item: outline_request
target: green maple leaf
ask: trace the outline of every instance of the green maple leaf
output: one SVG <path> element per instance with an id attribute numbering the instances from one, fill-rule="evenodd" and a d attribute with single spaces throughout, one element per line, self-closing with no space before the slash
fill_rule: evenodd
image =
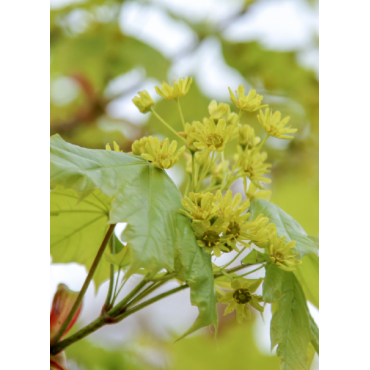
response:
<path id="1" fill-rule="evenodd" d="M 312 253 L 316 254 L 318 257 L 319 251 L 319 246 L 318 239 L 307 235 L 305 231 L 297 221 L 276 205 L 267 201 L 259 199 L 254 199 L 251 203 L 250 211 L 251 215 L 249 219 L 254 220 L 260 213 L 269 218 L 269 222 L 276 224 L 277 234 L 280 237 L 286 236 L 285 242 L 288 242 L 292 240 L 296 242 L 295 250 L 299 253 L 300 258 L 307 254 Z"/>
<path id="2" fill-rule="evenodd" d="M 163 269 L 172 272 L 176 272 L 179 279 L 186 282 L 190 286 L 192 304 L 198 306 L 199 315 L 195 323 L 186 334 L 208 325 L 217 324 L 216 300 L 213 279 L 213 273 L 210 259 L 197 244 L 189 220 L 178 212 L 181 207 L 181 194 L 166 172 L 153 166 L 141 157 L 113 151 L 84 149 L 67 143 L 56 135 L 51 138 L 51 198 L 52 210 L 51 251 L 54 262 L 75 262 L 83 264 L 89 268 L 110 224 L 122 222 L 129 223 L 123 235 L 130 246 L 131 258 L 130 272 L 135 272 L 137 268 L 144 268 L 153 275 Z M 97 286 L 108 277 L 108 263 L 103 259 L 94 279 Z"/>

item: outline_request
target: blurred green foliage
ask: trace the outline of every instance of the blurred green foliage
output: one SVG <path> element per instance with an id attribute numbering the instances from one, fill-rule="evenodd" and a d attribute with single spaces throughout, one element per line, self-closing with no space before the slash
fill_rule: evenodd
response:
<path id="1" fill-rule="evenodd" d="M 172 348 L 173 354 L 175 361 L 172 368 L 177 370 L 200 369 L 225 370 L 232 369 L 258 370 L 262 369 L 275 370 L 279 370 L 279 360 L 274 356 L 261 353 L 256 344 L 253 332 L 253 322 L 238 325 L 234 322 L 218 334 L 217 341 L 211 336 L 206 337 L 198 336 L 180 342 Z"/>
<path id="2" fill-rule="evenodd" d="M 194 43 L 172 58 L 168 58 L 148 44 L 122 32 L 119 21 L 120 10 L 125 1 L 99 0 L 88 0 L 51 10 L 50 26 L 51 56 L 51 86 L 64 77 L 73 88 L 74 95 L 58 101 L 51 93 L 51 134 L 59 133 L 66 141 L 88 148 L 104 148 L 106 143 L 115 140 L 124 151 L 130 151 L 133 140 L 148 134 L 167 136 L 174 140 L 172 133 L 148 114 L 146 124 L 140 125 L 132 121 L 111 116 L 109 106 L 119 98 L 133 98 L 146 78 L 150 77 L 159 81 L 167 80 L 171 66 L 183 57 L 196 51 L 208 37 L 215 37 L 220 41 L 225 62 L 240 73 L 250 85 L 263 95 L 272 108 L 290 116 L 292 125 L 299 129 L 295 137 L 284 150 L 269 140 L 266 146 L 272 165 L 272 200 L 300 223 L 310 235 L 318 235 L 318 144 L 319 122 L 319 85 L 316 73 L 299 64 L 298 59 L 299 50 L 287 52 L 267 50 L 258 42 L 233 42 L 224 38 L 222 32 L 226 27 L 247 13 L 251 4 L 258 5 L 258 1 L 245 1 L 239 12 L 220 24 L 216 24 L 205 21 L 195 22 L 173 13 L 157 4 L 168 16 L 189 26 L 198 35 Z M 200 335 L 182 340 L 169 350 L 173 369 L 229 369 L 232 362 L 234 369 L 278 369 L 278 359 L 259 353 L 253 338 L 251 325 L 235 326 L 229 324 L 227 318 L 221 318 L 218 344 L 209 336 Z M 119 351 L 106 351 L 83 340 L 67 349 L 67 356 L 86 369 L 151 369 L 150 365 L 140 365 Z M 181 100 L 182 108 L 186 121 L 199 120 L 208 115 L 207 107 L 210 100 L 200 88 L 200 82 L 195 78 L 190 93 Z M 177 129 L 181 131 L 181 124 L 175 102 L 159 100 L 155 109 Z M 117 78 L 133 70 L 139 70 L 141 77 L 133 84 L 122 87 L 122 91 L 107 95 L 107 89 Z M 315 260 L 310 266 L 306 264 L 306 271 L 296 271 L 308 297 L 310 290 L 315 298 L 318 294 L 318 285 L 316 281 L 307 286 L 301 281 L 317 268 Z M 258 132 L 259 128 L 255 116 L 244 115 L 243 120 L 253 125 Z M 318 301 L 311 297 L 314 304 L 318 307 Z M 179 162 L 184 169 L 185 160 Z"/>
<path id="3" fill-rule="evenodd" d="M 69 366 L 72 370 L 74 365 L 76 365 L 80 368 L 92 370 L 98 370 L 102 369 L 107 370 L 143 370 L 146 368 L 139 365 L 132 354 L 131 356 L 127 351 L 123 352 L 122 350 L 108 350 L 93 344 L 87 340 L 81 340 L 74 345 L 69 347 L 66 351 L 67 358 L 69 359 Z"/>
<path id="4" fill-rule="evenodd" d="M 262 353 L 256 345 L 254 333 L 256 324 L 255 317 L 249 322 L 242 324 L 236 324 L 234 315 L 230 314 L 223 319 L 216 340 L 212 333 L 204 333 L 192 336 L 173 344 L 167 341 L 150 336 L 134 338 L 140 349 L 136 351 L 134 349 L 128 350 L 127 346 L 114 348 L 109 350 L 84 339 L 67 348 L 66 352 L 67 358 L 81 369 L 96 370 L 139 370 L 170 369 L 182 370 L 197 369 L 227 370 L 231 369 L 262 370 L 279 370 L 279 360 L 275 355 Z M 142 351 L 153 352 L 158 354 L 156 364 L 151 363 L 150 357 L 142 356 Z M 158 365 L 161 361 L 165 365 Z"/>

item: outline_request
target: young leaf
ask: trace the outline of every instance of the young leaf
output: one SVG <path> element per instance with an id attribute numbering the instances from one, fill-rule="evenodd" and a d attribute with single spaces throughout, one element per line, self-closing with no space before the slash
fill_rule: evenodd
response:
<path id="1" fill-rule="evenodd" d="M 266 273 L 264 282 L 263 287 L 263 300 L 267 303 L 272 303 L 277 302 L 283 293 L 282 281 L 281 276 L 281 270 L 276 264 L 271 263 L 266 266 Z"/>
<path id="2" fill-rule="evenodd" d="M 79 195 L 73 189 L 64 189 L 57 187 L 50 193 L 50 209 L 51 213 L 50 222 L 50 250 L 52 257 L 54 263 L 65 263 L 76 262 L 85 266 L 87 270 L 91 267 L 97 252 L 109 226 L 107 223 L 109 218 L 109 211 L 111 202 L 111 198 L 105 196 L 98 188 L 81 200 Z M 109 276 L 109 266 L 103 259 L 94 274 L 95 289 Z"/>
<path id="3" fill-rule="evenodd" d="M 269 218 L 269 222 L 275 224 L 277 229 L 277 235 L 280 237 L 286 236 L 286 241 L 288 242 L 292 240 L 297 242 L 295 248 L 301 258 L 305 255 L 311 253 L 315 253 L 318 257 L 319 246 L 318 241 L 316 241 L 311 237 L 309 237 L 299 223 L 279 207 L 267 201 L 260 199 L 256 199 L 251 202 L 250 211 L 250 220 L 254 220 L 260 213 Z"/>
<path id="4" fill-rule="evenodd" d="M 270 332 L 272 349 L 278 344 L 277 354 L 281 359 L 281 368 L 284 370 L 308 370 L 308 364 L 310 359 L 307 356 L 308 347 L 310 343 L 315 347 L 316 339 L 318 342 L 318 328 L 310 316 L 303 291 L 298 281 L 293 273 L 282 270 L 272 264 L 267 267 L 265 281 L 263 287 L 263 297 L 273 302 L 278 301 L 271 323 L 271 328 Z"/>
<path id="5" fill-rule="evenodd" d="M 308 300 L 319 309 L 319 258 L 315 255 L 311 253 L 303 257 L 301 265 L 297 265 L 296 269 L 294 273 L 301 285 L 305 295 Z"/>
<path id="6" fill-rule="evenodd" d="M 318 355 L 319 353 L 319 329 L 316 324 L 311 315 L 309 315 L 309 319 L 312 336 L 312 338 L 311 342 Z"/>
<path id="7" fill-rule="evenodd" d="M 125 247 L 121 249 L 121 251 L 115 254 L 113 254 L 109 251 L 105 251 L 105 258 L 107 262 L 120 267 L 125 267 L 129 265 L 131 261 L 129 249 L 129 246 L 125 246 Z"/>
<path id="8" fill-rule="evenodd" d="M 70 224 L 67 217 L 62 227 L 56 223 L 54 233 L 68 241 L 59 248 L 59 255 L 63 257 L 63 262 L 81 262 L 80 255 L 95 253 L 104 236 L 109 223 L 128 222 L 124 233 L 125 239 L 130 245 L 131 257 L 131 269 L 144 268 L 153 275 L 162 269 L 172 272 L 178 272 L 179 279 L 187 282 L 190 286 L 192 303 L 198 306 L 200 314 L 196 322 L 188 333 L 206 325 L 217 324 L 216 300 L 213 282 L 213 274 L 210 259 L 197 244 L 189 220 L 178 212 L 181 207 L 181 194 L 165 171 L 156 168 L 141 157 L 114 151 L 84 149 L 65 142 L 57 134 L 51 138 L 51 188 L 59 186 L 63 188 L 63 192 L 75 192 L 74 203 L 65 206 L 71 210 L 75 207 L 76 199 L 80 199 L 80 204 L 84 204 L 99 191 L 105 196 L 104 219 L 102 213 L 95 217 L 105 223 L 105 228 L 94 229 L 94 224 L 88 217 L 93 218 L 89 213 L 79 213 Z M 87 231 L 93 232 L 93 238 L 86 235 Z M 66 256 L 63 255 L 65 249 L 72 252 Z M 68 237 L 73 229 L 75 238 Z M 87 224 L 92 224 L 89 231 L 85 228 Z M 90 243 L 80 243 L 88 239 Z"/>

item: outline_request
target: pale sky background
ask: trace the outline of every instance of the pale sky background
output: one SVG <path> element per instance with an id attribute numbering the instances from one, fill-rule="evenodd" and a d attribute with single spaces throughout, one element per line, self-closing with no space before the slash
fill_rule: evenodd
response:
<path id="1" fill-rule="evenodd" d="M 299 63 L 312 69 L 318 74 L 318 49 L 315 45 L 313 36 L 318 33 L 318 6 L 312 8 L 304 0 L 265 0 L 256 2 L 240 20 L 224 30 L 224 35 L 227 39 L 241 41 L 259 40 L 266 48 L 273 50 L 299 50 Z M 170 59 L 179 52 L 190 47 L 194 42 L 195 34 L 186 24 L 169 18 L 161 8 L 167 9 L 190 20 L 208 20 L 217 23 L 237 12 L 241 5 L 241 1 L 213 0 L 153 0 L 143 6 L 139 1 L 125 2 L 120 13 L 120 25 L 125 34 L 132 35 L 157 49 Z M 157 335 L 167 337 L 169 332 L 182 333 L 192 324 L 199 311 L 190 305 L 189 290 L 186 290 L 144 309 L 118 325 L 103 328 L 89 337 L 106 346 L 117 344 L 117 340 L 127 342 L 136 333 L 141 331 L 143 321 L 148 329 Z M 189 75 L 195 76 L 201 89 L 206 96 L 227 102 L 229 96 L 227 86 L 248 85 L 240 73 L 227 65 L 223 58 L 219 41 L 215 38 L 206 38 L 196 51 L 190 53 L 173 63 L 167 79 L 171 79 Z M 85 268 L 76 264 L 55 264 L 50 267 L 50 288 L 51 300 L 58 284 L 62 282 L 68 285 L 70 289 L 80 290 L 87 273 Z M 154 99 L 160 99 L 153 90 L 158 81 L 145 78 L 145 70 L 138 68 L 114 80 L 106 91 L 107 95 L 130 88 L 140 82 L 140 90 L 146 89 Z M 111 116 L 119 118 L 125 118 L 137 124 L 143 124 L 149 119 L 149 114 L 141 115 L 131 101 L 132 96 L 122 96 L 111 103 L 108 109 Z M 105 299 L 107 282 L 99 290 L 98 295 L 94 297 L 93 289 L 90 285 L 85 297 L 85 303 L 80 320 L 81 325 L 87 324 L 97 316 Z M 51 98 L 64 104 L 75 94 L 73 84 L 68 78 L 62 77 L 51 85 Z M 270 353 L 269 323 L 271 317 L 270 304 L 265 312 L 265 324 L 258 318 L 255 328 L 257 344 L 263 352 Z M 163 354 L 153 352 L 150 357 L 153 364 L 162 365 L 168 361 Z M 51 0 L 51 7 L 55 8 L 73 1 L 68 0 Z M 168 173 L 178 183 L 181 179 L 182 173 L 174 170 Z M 319 324 L 318 310 L 309 304 L 314 320 Z M 250 277 L 263 277 L 263 272 L 259 271 Z M 176 283 L 169 283 L 163 287 L 166 290 Z M 140 279 L 134 276 L 131 280 L 135 283 Z M 318 361 L 313 368 L 318 369 Z M 76 15 L 77 23 L 80 18 Z M 124 133 L 129 136 L 129 132 Z"/>

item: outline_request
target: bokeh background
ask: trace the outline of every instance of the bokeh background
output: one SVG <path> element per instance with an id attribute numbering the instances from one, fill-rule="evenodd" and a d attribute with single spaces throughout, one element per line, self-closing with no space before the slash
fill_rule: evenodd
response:
<path id="1" fill-rule="evenodd" d="M 299 129 L 292 142 L 270 138 L 265 146 L 272 164 L 272 200 L 299 221 L 309 235 L 318 235 L 318 203 L 319 197 L 318 174 L 319 93 L 318 72 L 318 2 L 309 0 L 208 0 L 92 1 L 51 0 L 50 40 L 51 44 L 51 134 L 58 133 L 68 142 L 88 148 L 104 148 L 106 143 L 116 141 L 124 151 L 129 151 L 133 141 L 146 135 L 175 138 L 171 132 L 160 124 L 151 114 L 142 115 L 131 101 L 138 91 L 147 89 L 156 102 L 156 110 L 179 131 L 182 127 L 175 102 L 162 100 L 153 88 L 160 82 L 191 75 L 194 81 L 189 94 L 180 100 L 186 121 L 200 120 L 207 115 L 207 106 L 212 99 L 230 104 L 228 88 L 236 89 L 239 84 L 257 89 L 271 107 L 291 116 L 291 124 Z M 220 327 L 216 340 L 211 330 L 203 329 L 175 344 L 174 339 L 191 325 L 197 314 L 197 309 L 189 305 L 189 292 L 183 291 L 143 310 L 117 325 L 106 327 L 67 349 L 70 370 L 193 369 L 235 370 L 278 369 L 278 362 L 269 348 L 269 322 L 272 314 L 267 308 L 264 321 L 256 314 L 250 323 L 238 325 L 232 315 L 221 316 L 224 306 L 220 305 Z M 79 290 L 87 273 L 85 268 L 76 264 L 51 264 L 51 298 L 59 282 L 64 282 L 72 289 Z M 97 293 L 90 285 L 78 326 L 86 325 L 98 315 L 105 298 L 107 284 L 103 284 Z M 168 172 L 181 190 L 185 179 L 185 160 Z M 259 130 L 255 116 L 245 114 L 241 120 Z M 318 310 L 310 304 L 311 313 L 318 324 Z M 133 276 L 126 289 L 138 282 Z M 311 369 L 319 369 L 316 357 Z M 262 272 L 256 272 L 255 277 L 263 276 Z M 170 282 L 163 289 L 172 287 Z"/>

